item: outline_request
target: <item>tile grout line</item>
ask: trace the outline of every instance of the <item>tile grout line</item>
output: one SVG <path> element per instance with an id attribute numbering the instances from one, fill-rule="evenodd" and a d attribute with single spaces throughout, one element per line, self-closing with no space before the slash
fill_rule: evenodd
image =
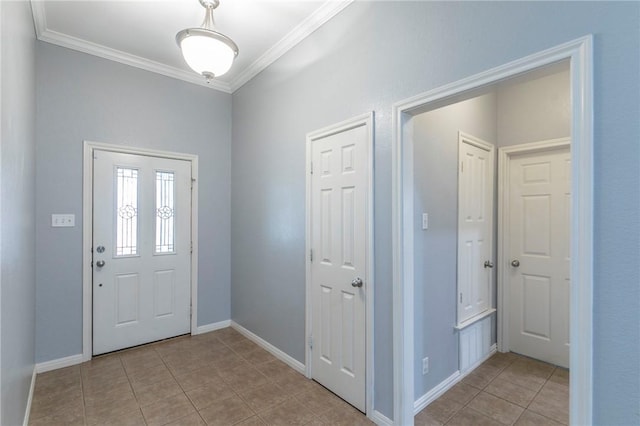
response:
<path id="1" fill-rule="evenodd" d="M 493 395 L 495 397 L 524 409 L 511 425 L 513 425 L 518 422 L 518 421 L 524 414 L 528 409 L 530 405 L 537 396 L 544 386 L 544 385 L 548 379 L 546 379 L 544 383 L 529 402 L 528 402 L 526 407 L 522 407 L 507 400 L 498 396 Z M 487 386 L 493 382 L 501 373 L 516 362 L 518 362 L 514 360 L 497 375 Z M 515 385 L 519 385 L 510 381 L 507 379 L 503 379 Z M 552 375 L 555 370 L 555 366 L 550 376 Z"/>
<path id="2" fill-rule="evenodd" d="M 229 383 L 222 377 L 219 378 L 228 386 L 232 393 L 242 401 L 252 411 L 252 415 L 246 418 L 240 420 L 236 423 L 242 422 L 252 417 L 258 417 L 261 421 L 263 418 L 259 416 L 259 412 L 250 406 L 247 400 Z M 271 381 L 271 379 L 259 371 L 254 365 L 250 363 L 239 353 L 232 348 L 230 344 L 217 337 L 215 339 L 232 351 L 235 356 L 246 362 L 267 380 L 267 383 L 276 383 Z M 207 424 L 200 412 L 195 406 L 182 386 L 177 378 L 173 374 L 168 366 L 167 367 L 176 381 L 196 410 L 196 411 L 205 424 Z M 268 407 L 261 411 L 266 411 L 272 407 Z M 160 356 L 164 364 L 164 358 Z M 286 398 L 285 400 L 280 403 L 286 402 Z M 204 407 L 201 409 L 205 409 L 208 407 Z M 281 403 L 274 405 L 276 406 Z"/>
<path id="3" fill-rule="evenodd" d="M 126 352 L 126 348 L 124 351 L 119 351 L 116 355 L 124 371 L 130 389 L 135 399 L 138 406 L 138 411 L 139 411 L 145 425 L 148 425 L 147 420 L 141 407 L 137 394 L 133 388 L 133 384 L 126 367 L 122 359 L 122 353 Z"/>
<path id="4" fill-rule="evenodd" d="M 499 371 L 482 389 L 476 388 L 480 390 L 477 394 L 464 404 L 463 404 L 461 408 L 455 412 L 447 419 L 443 425 L 444 426 L 450 423 L 452 419 L 471 403 L 477 396 L 484 392 L 490 395 L 500 399 L 507 402 L 511 403 L 511 402 L 485 391 L 486 388 L 504 371 L 509 367 L 516 362 L 516 358 L 502 368 L 496 367 Z M 493 420 L 491 417 L 487 416 L 483 413 L 479 413 L 489 419 Z M 472 410 L 474 408 L 468 407 Z M 474 387 L 476 386 L 468 385 Z"/>
<path id="5" fill-rule="evenodd" d="M 266 423 L 266 420 L 259 414 L 270 410 L 282 404 L 291 399 L 296 399 L 291 395 L 287 396 L 284 400 L 274 405 L 264 409 L 259 412 L 251 407 L 246 399 L 229 384 L 232 390 L 253 412 L 253 416 L 248 417 L 258 417 L 262 421 Z M 240 353 L 231 346 L 232 344 L 223 341 L 219 339 L 222 343 L 230 349 L 230 350 L 244 361 L 246 362 L 260 374 L 267 379 L 267 384 L 271 383 L 272 384 L 279 385 L 277 383 L 257 369 L 255 365 L 251 363 Z M 256 351 L 263 348 L 261 348 L 257 345 L 257 347 L 248 352 Z M 260 365 L 266 364 L 273 361 L 262 363 Z M 236 423 L 239 423 L 247 419 L 243 419 Z M 251 341 L 245 337 L 246 341 L 252 342 Z"/>
<path id="6" fill-rule="evenodd" d="M 451 416 L 444 424 L 445 425 L 449 424 L 452 419 L 461 411 L 469 405 L 477 396 L 483 392 L 485 392 L 490 395 L 501 400 L 514 405 L 523 409 L 523 410 L 516 420 L 512 424 L 513 426 L 524 414 L 527 411 L 534 413 L 552 421 L 557 422 L 557 421 L 541 413 L 529 409 L 529 407 L 545 386 L 558 368 L 557 366 L 553 366 L 553 369 L 540 388 L 535 393 L 535 394 L 525 407 L 519 405 L 486 391 L 486 388 L 498 378 L 503 372 L 517 361 L 517 357 L 507 365 L 501 368 L 497 375 L 490 380 L 482 389 L 475 387 L 481 391 L 479 392 Z M 522 357 L 523 359 L 528 360 L 539 361 L 526 357 Z M 503 379 L 515 385 L 519 385 L 507 379 Z M 484 417 L 491 418 L 481 413 Z M 468 385 L 474 387 L 476 386 L 470 385 Z"/>
<path id="7" fill-rule="evenodd" d="M 532 399 L 527 406 L 527 410 L 531 411 L 531 412 L 558 423 L 565 424 L 562 422 L 560 422 L 554 419 L 553 419 L 546 415 L 537 411 L 531 410 L 528 409 L 531 404 L 540 393 L 544 387 L 549 381 L 555 372 L 559 367 L 555 366 L 554 367 L 554 368 L 549 376 L 533 398 Z"/>
<path id="8" fill-rule="evenodd" d="M 296 399 L 292 396 L 289 396 L 282 401 L 274 405 L 264 409 L 259 412 L 251 407 L 246 399 L 229 384 L 227 383 L 231 388 L 234 393 L 245 403 L 254 414 L 247 418 L 240 420 L 234 424 L 237 424 L 246 420 L 252 417 L 257 417 L 261 421 L 267 425 L 267 421 L 261 416 L 261 414 L 273 409 L 291 399 Z M 232 344 L 222 341 L 224 340 L 218 339 L 226 346 L 237 356 L 246 362 L 260 374 L 267 379 L 267 384 L 271 383 L 277 385 L 277 383 L 257 369 L 255 365 L 251 363 L 243 356 L 231 346 Z M 252 352 L 261 348 L 259 346 L 251 351 Z M 266 362 L 262 364 L 266 364 L 273 361 Z M 245 337 L 246 341 L 251 341 Z"/>
<path id="9" fill-rule="evenodd" d="M 506 365 L 501 368 L 499 368 L 499 371 L 479 392 L 464 405 L 463 408 L 465 408 L 480 394 L 484 392 L 485 392 L 490 395 L 495 396 L 486 391 L 486 388 L 492 383 L 509 367 L 515 362 L 515 359 L 514 359 Z M 491 418 L 489 417 L 485 415 L 485 417 Z"/>
<path id="10" fill-rule="evenodd" d="M 84 386 L 85 386 L 84 381 L 84 379 L 82 373 L 82 363 L 81 363 L 78 368 L 80 377 L 80 382 L 81 392 L 82 402 L 83 424 L 86 426 L 88 426 L 88 422 L 86 410 L 86 404 Z"/>
<path id="11" fill-rule="evenodd" d="M 182 390 L 183 394 L 192 406 L 196 412 L 199 417 L 205 425 L 209 425 L 202 416 L 197 408 L 183 387 L 183 386 L 174 374 L 172 370 L 169 366 L 165 361 L 164 357 L 154 348 L 154 350 L 160 358 L 163 364 L 168 371 L 171 376 L 176 382 L 180 388 Z M 185 418 L 188 416 L 184 416 L 181 418 Z M 180 420 L 179 418 L 175 420 Z M 144 412 L 143 415 L 144 418 Z"/>

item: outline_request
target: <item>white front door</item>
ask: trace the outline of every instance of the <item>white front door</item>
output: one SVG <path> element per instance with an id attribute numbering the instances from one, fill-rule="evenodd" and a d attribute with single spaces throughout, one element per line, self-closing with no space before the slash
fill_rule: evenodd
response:
<path id="1" fill-rule="evenodd" d="M 365 412 L 366 332 L 365 309 L 367 292 L 370 291 L 367 274 L 368 180 L 368 128 L 364 125 L 312 141 L 311 214 L 311 245 L 313 256 L 311 267 L 312 307 L 312 377 L 326 387 L 360 410 Z"/>
<path id="2" fill-rule="evenodd" d="M 570 178 L 571 169 L 569 148 L 544 152 L 511 156 L 509 163 L 509 251 L 510 274 L 507 278 L 509 296 L 509 350 L 564 367 L 569 367 L 570 250 L 570 211 L 571 207 Z"/>
<path id="3" fill-rule="evenodd" d="M 458 210 L 458 324 L 462 323 L 488 310 L 491 306 L 491 288 L 493 261 L 492 243 L 493 237 L 493 219 L 494 159 L 494 148 L 491 144 L 461 133 L 459 137 Z"/>
<path id="4" fill-rule="evenodd" d="M 95 355 L 183 334 L 190 332 L 191 164 L 187 161 L 95 150 L 93 162 L 93 355 Z"/>

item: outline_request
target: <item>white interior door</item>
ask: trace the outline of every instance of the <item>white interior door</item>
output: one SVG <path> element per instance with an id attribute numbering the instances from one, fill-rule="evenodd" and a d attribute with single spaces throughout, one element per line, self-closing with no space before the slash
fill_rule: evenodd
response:
<path id="1" fill-rule="evenodd" d="M 458 214 L 458 323 L 460 324 L 490 309 L 491 305 L 491 288 L 493 261 L 492 243 L 493 239 L 493 201 L 495 169 L 494 164 L 494 149 L 493 145 L 461 133 L 459 139 Z"/>
<path id="2" fill-rule="evenodd" d="M 509 294 L 509 350 L 565 367 L 569 366 L 570 251 L 570 175 L 570 154 L 569 147 L 541 153 L 525 154 L 511 157 L 509 163 L 509 250 L 510 272 L 507 283 Z"/>
<path id="3" fill-rule="evenodd" d="M 368 184 L 368 126 L 361 126 L 312 141 L 311 214 L 311 244 L 313 256 L 311 267 L 312 307 L 312 377 L 361 411 L 365 411 L 366 378 L 366 320 L 365 303 L 368 290 L 367 264 Z"/>
<path id="4" fill-rule="evenodd" d="M 93 353 L 95 355 L 183 334 L 190 332 L 191 164 L 187 161 L 95 150 L 93 164 Z"/>

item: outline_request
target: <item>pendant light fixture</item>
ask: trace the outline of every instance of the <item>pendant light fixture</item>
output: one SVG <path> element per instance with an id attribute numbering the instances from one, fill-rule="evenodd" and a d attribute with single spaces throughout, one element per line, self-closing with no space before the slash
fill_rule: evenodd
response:
<path id="1" fill-rule="evenodd" d="M 200 28 L 191 28 L 185 29 L 176 34 L 176 39 L 177 43 L 181 50 L 186 63 L 196 72 L 204 76 L 209 83 L 212 79 L 220 76 L 226 73 L 230 68 L 239 51 L 237 45 L 228 37 L 214 30 L 214 24 L 213 11 L 219 4 L 219 0 L 199 0 L 201 4 L 206 10 L 204 20 Z"/>

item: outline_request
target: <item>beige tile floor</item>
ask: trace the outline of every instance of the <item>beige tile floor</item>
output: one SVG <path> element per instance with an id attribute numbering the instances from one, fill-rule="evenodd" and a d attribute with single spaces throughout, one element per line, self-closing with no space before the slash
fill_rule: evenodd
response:
<path id="1" fill-rule="evenodd" d="M 30 418 L 31 425 L 212 425 L 359 425 L 372 424 L 366 417 L 318 384 L 307 379 L 231 328 L 196 336 L 186 336 L 98 357 L 87 363 L 38 375 Z M 513 354 L 496 354 L 416 416 L 415 425 L 556 425 L 568 423 L 568 371 Z"/>
<path id="2" fill-rule="evenodd" d="M 186 336 L 98 357 L 87 363 L 37 375 L 29 425 L 150 425 L 306 425 L 359 425 L 372 424 L 364 415 L 315 382 L 307 379 L 231 328 L 195 336 Z"/>
<path id="3" fill-rule="evenodd" d="M 567 370 L 511 353 L 505 354 L 497 353 L 439 398 L 414 417 L 416 426 L 448 425 L 455 426 L 497 426 L 504 425 L 531 426 L 538 425 L 551 426 L 567 424 L 569 419 L 569 374 Z"/>

